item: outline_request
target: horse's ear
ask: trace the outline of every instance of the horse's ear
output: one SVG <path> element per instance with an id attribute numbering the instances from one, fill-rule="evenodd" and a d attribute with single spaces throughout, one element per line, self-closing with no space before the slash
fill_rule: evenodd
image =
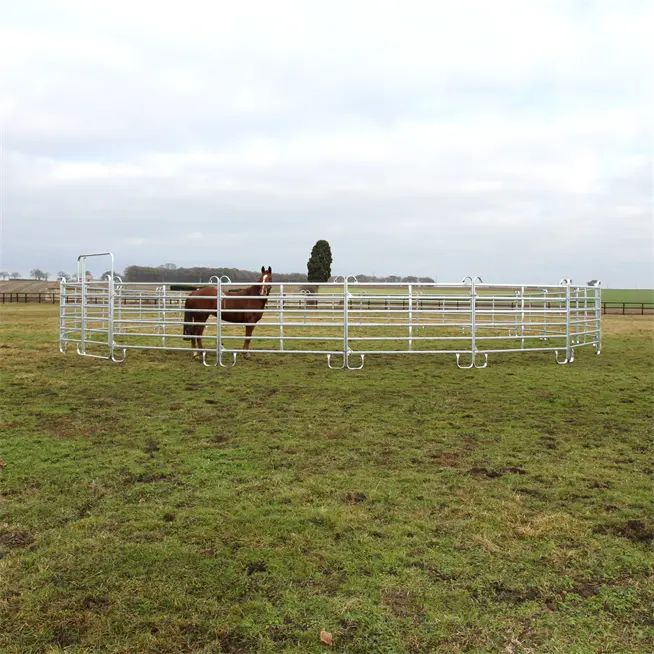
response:
<path id="1" fill-rule="evenodd" d="M 261 268 L 261 273 L 264 274 L 265 272 L 265 268 L 263 265 Z"/>
<path id="2" fill-rule="evenodd" d="M 270 265 L 268 268 L 268 274 L 271 274 L 272 273 L 272 269 Z"/>

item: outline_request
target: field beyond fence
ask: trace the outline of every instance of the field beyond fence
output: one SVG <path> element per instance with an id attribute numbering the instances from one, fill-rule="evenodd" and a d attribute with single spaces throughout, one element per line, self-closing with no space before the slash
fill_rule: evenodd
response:
<path id="1" fill-rule="evenodd" d="M 332 634 L 332 651 L 366 654 L 373 652 L 654 652 L 653 475 L 652 422 L 654 418 L 654 317 L 606 315 L 602 355 L 580 350 L 575 363 L 559 367 L 548 353 L 491 354 L 487 370 L 458 370 L 453 356 L 371 356 L 362 371 L 329 371 L 320 357 L 259 354 L 229 370 L 202 367 L 186 352 L 133 352 L 122 366 L 57 352 L 58 310 L 50 304 L 5 304 L 0 313 L 0 652 L 157 652 L 324 652 L 321 629 Z"/>

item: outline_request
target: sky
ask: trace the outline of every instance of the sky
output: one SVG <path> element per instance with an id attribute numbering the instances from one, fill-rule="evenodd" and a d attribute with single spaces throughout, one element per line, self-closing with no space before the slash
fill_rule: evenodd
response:
<path id="1" fill-rule="evenodd" d="M 347 1 L 177 2 L 60 0 L 56 3 L 0 0 L 0 270 L 26 274 L 32 269 L 73 272 L 80 253 L 113 251 L 118 272 L 130 265 L 222 266 L 255 269 L 268 264 L 280 272 L 305 272 L 311 248 L 319 238 L 330 241 L 334 274 L 425 275 L 455 283 L 468 274 L 496 283 L 556 283 L 566 276 L 579 283 L 598 278 L 608 287 L 654 288 L 654 2 L 561 0 Z"/>

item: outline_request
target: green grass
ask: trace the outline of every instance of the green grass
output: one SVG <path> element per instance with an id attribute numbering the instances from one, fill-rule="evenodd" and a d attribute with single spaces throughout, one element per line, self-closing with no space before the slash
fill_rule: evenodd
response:
<path id="1" fill-rule="evenodd" d="M 333 634 L 335 652 L 651 652 L 654 648 L 652 451 L 654 319 L 606 316 L 603 355 L 581 349 L 573 366 L 557 366 L 549 354 L 491 356 L 487 370 L 458 370 L 452 357 L 370 357 L 361 372 L 329 371 L 322 357 L 256 355 L 230 370 L 202 368 L 185 353 L 131 352 L 122 366 L 58 353 L 56 307 L 2 306 L 0 329 L 0 652 L 321 652 L 320 629 Z"/>
<path id="2" fill-rule="evenodd" d="M 606 302 L 635 303 L 654 303 L 654 290 L 650 289 L 608 289 L 604 288 L 602 291 L 602 301 Z"/>

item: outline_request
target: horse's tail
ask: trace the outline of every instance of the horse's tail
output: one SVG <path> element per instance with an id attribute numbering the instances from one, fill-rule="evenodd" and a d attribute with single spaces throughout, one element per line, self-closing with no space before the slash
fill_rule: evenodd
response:
<path id="1" fill-rule="evenodd" d="M 190 302 L 188 297 L 185 302 L 184 322 L 183 327 L 183 333 L 184 337 L 183 340 L 191 340 L 193 332 L 192 325 L 194 321 L 194 316 L 193 312 L 189 309 Z"/>

